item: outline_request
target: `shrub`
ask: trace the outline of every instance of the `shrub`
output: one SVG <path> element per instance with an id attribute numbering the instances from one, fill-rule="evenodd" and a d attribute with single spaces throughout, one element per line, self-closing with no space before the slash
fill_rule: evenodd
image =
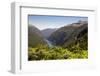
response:
<path id="1" fill-rule="evenodd" d="M 39 46 L 35 48 L 29 47 L 28 50 L 28 60 L 51 60 L 64 59 L 75 59 L 84 58 L 88 58 L 88 51 L 86 50 L 79 50 L 81 49 L 75 46 L 72 47 L 76 48 L 72 51 L 68 50 L 67 48 L 63 48 L 58 46 L 55 46 L 51 48 L 47 47 L 48 46 L 39 45 Z"/>

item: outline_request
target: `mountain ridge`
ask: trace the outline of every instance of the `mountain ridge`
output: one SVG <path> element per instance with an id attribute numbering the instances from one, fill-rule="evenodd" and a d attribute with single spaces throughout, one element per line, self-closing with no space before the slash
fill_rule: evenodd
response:
<path id="1" fill-rule="evenodd" d="M 49 40 L 53 42 L 54 44 L 55 45 L 65 47 L 69 47 L 67 46 L 71 45 L 71 43 L 75 44 L 75 41 L 77 44 L 77 40 L 78 42 L 81 41 L 83 40 L 78 40 L 79 39 L 84 36 L 85 33 L 86 35 L 86 38 L 85 37 L 86 42 L 87 42 L 87 40 L 86 39 L 87 38 L 88 30 L 88 24 L 85 20 L 84 22 L 80 21 L 82 22 L 73 23 L 60 28 L 57 30 L 52 34 L 51 35 L 49 38 Z M 88 44 L 86 43 L 85 43 L 86 45 L 85 47 L 87 47 L 87 45 Z M 82 33 L 83 30 L 84 33 Z"/>
<path id="2" fill-rule="evenodd" d="M 40 30 L 33 25 L 29 25 L 28 28 L 28 46 L 33 47 L 37 46 L 41 44 L 42 45 L 46 45 L 48 43 L 46 43 L 42 34 Z"/>

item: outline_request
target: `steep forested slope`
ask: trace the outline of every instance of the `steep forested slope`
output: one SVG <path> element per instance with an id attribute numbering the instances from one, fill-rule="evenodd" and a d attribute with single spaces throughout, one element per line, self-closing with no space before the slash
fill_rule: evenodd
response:
<path id="1" fill-rule="evenodd" d="M 44 38 L 42 35 L 41 31 L 34 26 L 33 25 L 29 25 L 28 28 L 28 46 L 33 47 L 37 46 L 41 44 L 42 46 L 42 44 L 45 45 L 46 45 L 46 41 L 45 43 Z"/>
<path id="2" fill-rule="evenodd" d="M 88 32 L 88 24 L 85 20 L 84 22 L 82 21 L 80 22 L 74 23 L 63 27 L 59 29 L 52 34 L 50 35 L 49 40 L 53 42 L 54 44 L 55 45 L 56 45 L 69 48 L 70 47 L 71 49 L 72 46 L 76 46 L 77 44 L 78 47 L 83 49 L 86 50 L 87 48 L 88 43 L 87 42 L 88 36 L 87 38 Z"/>

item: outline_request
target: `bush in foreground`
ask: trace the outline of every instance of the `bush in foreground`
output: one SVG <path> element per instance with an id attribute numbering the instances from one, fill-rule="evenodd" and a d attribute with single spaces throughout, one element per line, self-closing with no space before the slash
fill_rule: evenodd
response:
<path id="1" fill-rule="evenodd" d="M 34 60 L 51 60 L 64 59 L 82 59 L 86 58 L 84 59 L 88 58 L 88 51 L 86 50 L 80 50 L 76 51 L 78 50 L 76 49 L 72 51 L 68 50 L 67 48 L 63 48 L 58 46 L 53 46 L 55 47 L 50 48 L 46 46 L 41 46 L 43 45 L 36 47 L 35 48 L 29 47 L 28 50 L 28 59 L 29 61 Z"/>

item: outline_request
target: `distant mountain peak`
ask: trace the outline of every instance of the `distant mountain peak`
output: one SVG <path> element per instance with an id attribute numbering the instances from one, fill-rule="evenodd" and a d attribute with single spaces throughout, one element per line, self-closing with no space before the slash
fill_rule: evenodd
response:
<path id="1" fill-rule="evenodd" d="M 48 29 L 41 30 L 42 33 L 45 38 L 48 38 L 51 34 L 57 30 L 57 28 L 52 28 L 54 29 L 50 28 L 46 28 Z"/>
<path id="2" fill-rule="evenodd" d="M 63 27 L 71 27 L 69 28 L 73 27 L 74 28 L 75 27 L 76 28 L 80 27 L 84 25 L 87 25 L 88 23 L 88 21 L 84 21 L 80 20 L 79 21 L 75 23 L 69 24 Z"/>

